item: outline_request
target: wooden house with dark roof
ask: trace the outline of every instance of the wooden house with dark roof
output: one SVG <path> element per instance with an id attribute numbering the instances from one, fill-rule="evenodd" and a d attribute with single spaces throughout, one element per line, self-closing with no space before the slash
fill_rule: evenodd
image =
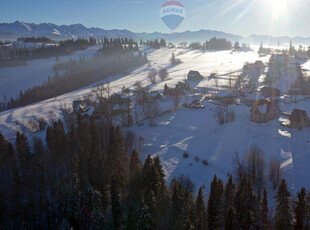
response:
<path id="1" fill-rule="evenodd" d="M 275 118 L 279 115 L 280 111 L 276 101 L 267 101 L 263 100 L 255 103 L 250 112 L 251 112 L 250 121 L 258 123 L 265 123 Z"/>
<path id="2" fill-rule="evenodd" d="M 294 109 L 290 116 L 289 117 L 290 123 L 289 127 L 291 128 L 302 129 L 310 126 L 310 122 L 307 114 L 306 111 L 298 109 Z"/>
<path id="3" fill-rule="evenodd" d="M 190 70 L 188 74 L 187 75 L 187 80 L 190 81 L 200 81 L 204 78 L 203 77 L 199 72 L 199 71 Z"/>

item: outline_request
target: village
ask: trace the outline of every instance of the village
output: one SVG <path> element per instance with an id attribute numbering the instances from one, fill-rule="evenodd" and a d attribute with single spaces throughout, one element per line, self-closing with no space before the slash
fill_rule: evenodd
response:
<path id="1" fill-rule="evenodd" d="M 297 175 L 302 178 L 307 170 L 306 163 L 310 160 L 308 155 L 303 154 L 310 146 L 309 129 L 310 125 L 309 116 L 310 112 L 309 101 L 309 62 L 305 59 L 277 52 L 261 57 L 257 51 L 225 51 L 205 52 L 193 50 L 184 47 L 153 49 L 147 46 L 142 46 L 140 51 L 147 54 L 148 62 L 144 65 L 122 75 L 116 75 L 81 89 L 44 101 L 27 106 L 3 112 L 0 116 L 0 129 L 8 139 L 14 141 L 17 129 L 30 137 L 39 137 L 44 139 L 47 126 L 60 119 L 65 123 L 68 130 L 76 122 L 88 122 L 91 117 L 100 125 L 106 123 L 121 126 L 125 137 L 131 147 L 139 151 L 141 159 L 145 159 L 150 154 L 161 158 L 167 181 L 186 172 L 195 184 L 203 186 L 211 182 L 214 173 L 225 179 L 233 170 L 233 160 L 237 152 L 241 159 L 253 145 L 257 147 L 264 153 L 267 165 L 274 161 L 279 162 L 283 175 L 287 178 L 292 190 L 300 188 L 304 180 L 296 180 Z"/>
<path id="2" fill-rule="evenodd" d="M 91 115 L 99 118 L 103 116 L 115 124 L 119 124 L 123 126 L 130 126 L 134 124 L 143 125 L 144 123 L 154 125 L 153 120 L 159 116 L 176 110 L 181 108 L 192 109 L 205 109 L 208 103 L 216 104 L 221 110 L 217 115 L 220 124 L 234 121 L 234 107 L 242 104 L 249 107 L 248 117 L 251 122 L 260 123 L 267 123 L 276 118 L 281 114 L 287 117 L 289 121 L 281 125 L 300 130 L 310 126 L 310 121 L 306 111 L 298 107 L 297 100 L 309 100 L 310 85 L 310 81 L 303 76 L 300 60 L 294 57 L 282 54 L 273 54 L 270 58 L 269 62 L 264 64 L 261 60 L 251 63 L 246 63 L 241 71 L 239 72 L 218 75 L 217 73 L 212 73 L 208 76 L 202 76 L 198 70 L 189 70 L 184 80 L 179 82 L 173 87 L 169 87 L 165 84 L 163 90 L 151 90 L 149 85 L 143 88 L 139 82 L 136 82 L 133 88 L 129 88 L 123 87 L 121 92 L 110 94 L 109 83 L 99 86 L 93 87 L 92 94 L 97 99 L 93 102 L 89 97 L 83 100 L 79 100 L 73 101 L 72 110 L 67 108 L 66 116 L 70 119 L 76 119 L 80 117 L 87 120 Z M 296 107 L 290 114 L 281 112 L 281 104 L 296 104 Z M 215 88 L 209 88 L 206 86 L 208 81 L 214 81 Z M 150 81 L 158 74 L 153 70 L 149 74 Z M 225 77 L 227 83 L 219 85 L 219 79 Z M 168 76 L 168 72 L 164 73 Z"/>

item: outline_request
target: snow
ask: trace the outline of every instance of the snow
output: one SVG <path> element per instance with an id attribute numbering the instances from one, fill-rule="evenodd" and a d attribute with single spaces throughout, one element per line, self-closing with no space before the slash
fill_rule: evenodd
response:
<path id="1" fill-rule="evenodd" d="M 212 101 L 204 100 L 200 103 L 206 107 L 198 110 L 184 108 L 156 117 L 153 122 L 158 126 L 149 126 L 147 121 L 143 126 L 135 125 L 127 129 L 144 138 L 140 156 L 145 159 L 148 154 L 160 156 L 168 182 L 174 177 L 183 174 L 188 175 L 197 187 L 204 185 L 208 187 L 215 173 L 225 181 L 233 169 L 232 159 L 237 151 L 242 159 L 252 145 L 257 145 L 264 153 L 266 165 L 266 187 L 272 190 L 267 176 L 270 159 L 277 159 L 281 161 L 281 167 L 290 187 L 291 191 L 295 192 L 303 186 L 310 189 L 310 182 L 308 178 L 310 159 L 310 127 L 303 130 L 292 130 L 281 124 L 288 119 L 282 114 L 277 118 L 267 123 L 259 124 L 250 122 L 250 107 L 242 104 L 239 99 L 238 106 L 233 106 L 237 119 L 229 124 L 219 125 L 215 115 L 218 108 Z M 245 62 L 253 63 L 258 60 L 262 60 L 266 64 L 271 56 L 260 58 L 256 52 L 231 53 L 230 51 L 204 52 L 178 48 L 154 50 L 143 47 L 143 52 L 147 52 L 147 56 L 152 65 L 149 69 L 146 65 L 133 69 L 128 75 L 119 75 L 108 77 L 112 93 L 119 93 L 124 85 L 132 90 L 134 85 L 138 80 L 144 86 L 149 86 L 149 90 L 162 92 L 165 84 L 172 88 L 180 81 L 184 81 L 189 70 L 194 69 L 199 71 L 205 78 L 196 86 L 216 90 L 215 80 L 207 77 L 212 73 L 217 72 L 220 91 L 227 85 L 230 74 L 235 79 L 241 72 Z M 30 118 L 44 117 L 48 121 L 52 116 L 56 119 L 62 117 L 60 101 L 72 107 L 72 101 L 77 100 L 90 93 L 94 84 L 64 95 L 24 107 L 18 108 L 0 113 L 0 131 L 7 137 L 15 136 L 16 130 L 21 130 L 21 125 Z M 288 103 L 289 99 L 282 97 L 280 104 L 281 112 L 290 114 L 294 108 L 304 109 L 310 115 L 310 100 L 304 100 L 297 103 Z M 147 80 L 148 70 L 153 69 L 159 70 L 161 68 L 167 68 L 169 75 L 165 81 L 152 84 Z M 171 65 L 169 61 L 172 52 L 176 53 L 176 57 L 183 62 L 177 65 Z M 5 85 L 0 84 L 0 91 L 7 88 L 16 89 L 16 85 L 4 81 Z M 173 105 L 164 99 L 161 103 L 163 108 Z M 183 158 L 183 152 L 189 153 L 189 158 Z M 38 80 L 34 77 L 29 80 L 32 84 Z M 205 159 L 210 163 L 206 166 L 201 162 Z M 34 73 L 35 65 L 31 63 Z M 51 65 L 46 69 L 50 71 Z M 43 81 L 47 78 L 37 79 Z M 41 133 L 43 139 L 45 134 Z"/>

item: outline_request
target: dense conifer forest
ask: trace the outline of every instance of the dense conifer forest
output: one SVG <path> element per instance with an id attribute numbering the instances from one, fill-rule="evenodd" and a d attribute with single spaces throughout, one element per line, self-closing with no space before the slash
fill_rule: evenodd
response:
<path id="1" fill-rule="evenodd" d="M 16 141 L 7 141 L 0 133 L 0 208 L 0 225 L 2 229 L 153 229 L 165 229 L 169 230 L 194 229 L 310 229 L 310 196 L 303 187 L 293 201 L 284 178 L 279 184 L 274 201 L 275 211 L 271 213 L 267 191 L 262 187 L 257 188 L 252 182 L 253 178 L 247 172 L 240 176 L 229 176 L 225 183 L 215 175 L 211 184 L 206 187 L 195 188 L 194 184 L 185 175 L 173 179 L 167 184 L 159 156 L 149 156 L 142 163 L 134 144 L 135 135 L 130 132 L 124 133 L 120 127 L 110 125 L 101 120 L 96 120 L 92 117 L 88 120 L 83 120 L 79 117 L 76 123 L 65 124 L 59 120 L 47 128 L 45 140 L 35 137 L 30 141 L 23 133 L 17 132 Z"/>
<path id="2" fill-rule="evenodd" d="M 90 46 L 97 44 L 97 40 L 93 38 L 86 39 L 82 38 L 79 38 L 75 40 L 71 39 L 71 40 L 60 41 L 58 44 L 47 46 L 43 44 L 39 46 L 32 46 L 28 47 L 24 46 L 23 47 L 15 46 L 9 47 L 11 46 L 4 46 L 0 47 L 0 67 L 5 67 L 19 65 L 24 65 L 27 61 L 36 59 L 67 55 L 74 53 L 74 51 L 85 49 Z M 20 38 L 20 41 L 27 42 L 44 43 L 50 41 L 45 38 Z"/>

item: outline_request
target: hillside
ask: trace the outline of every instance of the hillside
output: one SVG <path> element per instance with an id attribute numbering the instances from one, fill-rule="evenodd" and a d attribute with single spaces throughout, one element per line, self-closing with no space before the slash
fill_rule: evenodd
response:
<path id="1" fill-rule="evenodd" d="M 198 98 L 205 109 L 195 109 L 181 108 L 174 111 L 173 100 L 166 96 L 159 103 L 162 114 L 151 121 L 140 118 L 140 123 L 127 129 L 134 132 L 139 137 L 143 137 L 142 145 L 135 143 L 136 148 L 140 147 L 141 156 L 144 160 L 148 154 L 161 156 L 168 182 L 175 176 L 182 174 L 188 175 L 196 185 L 208 185 L 215 173 L 224 180 L 233 172 L 232 160 L 236 151 L 242 159 L 252 145 L 258 146 L 263 151 L 265 158 L 267 175 L 270 159 L 278 159 L 281 163 L 281 168 L 291 190 L 295 192 L 303 186 L 310 189 L 310 184 L 307 179 L 307 166 L 310 162 L 310 158 L 307 153 L 310 147 L 309 127 L 301 131 L 288 128 L 281 124 L 288 119 L 283 114 L 290 114 L 294 108 L 304 109 L 310 114 L 309 100 L 302 101 L 290 104 L 290 100 L 283 93 L 279 105 L 283 113 L 273 120 L 267 123 L 261 124 L 250 122 L 250 106 L 238 100 L 230 107 L 234 110 L 236 117 L 234 121 L 220 126 L 216 115 L 219 108 L 217 101 L 206 96 L 216 94 L 217 83 L 220 92 L 224 93 L 227 87 L 230 76 L 234 82 L 241 72 L 245 62 L 253 63 L 259 59 L 266 64 L 271 56 L 261 57 L 255 52 L 233 52 L 228 51 L 204 52 L 178 48 L 174 49 L 163 48 L 158 50 L 154 50 L 142 46 L 142 52 L 146 52 L 150 64 L 135 69 L 127 75 L 110 76 L 109 80 L 112 93 L 121 93 L 123 85 L 133 91 L 135 83 L 139 81 L 143 87 L 148 86 L 149 92 L 158 90 L 161 94 L 166 83 L 168 87 L 173 87 L 180 81 L 184 81 L 189 70 L 198 70 L 204 78 L 201 82 L 193 82 L 193 87 L 198 90 L 181 99 L 182 102 L 189 102 Z M 35 136 L 45 137 L 45 131 L 29 133 L 25 127 L 29 119 L 36 119 L 43 118 L 50 122 L 57 119 L 63 119 L 63 104 L 72 109 L 72 102 L 90 94 L 95 84 L 61 96 L 20 108 L 10 110 L 0 113 L 0 130 L 7 138 L 14 137 L 17 130 L 26 131 L 30 137 Z M 152 69 L 157 71 L 162 68 L 167 68 L 169 75 L 167 79 L 163 81 L 158 80 L 152 85 L 148 79 L 148 73 Z M 171 65 L 169 60 L 172 52 L 176 54 L 176 58 L 180 59 L 182 63 L 175 65 Z M 259 85 L 263 86 L 264 73 L 255 78 Z M 217 82 L 208 76 L 214 72 L 218 75 Z M 254 93 L 246 96 L 250 98 L 259 98 L 258 94 Z M 115 117 L 115 123 L 121 123 L 121 117 Z M 183 158 L 184 151 L 190 155 L 187 159 Z M 268 188 L 272 190 L 270 183 L 267 179 L 266 184 Z M 305 63 L 302 68 L 308 68 L 310 63 Z M 207 161 L 208 165 L 202 164 L 203 159 Z M 203 88 L 205 92 L 198 89 Z M 299 97 L 303 99 L 307 97 Z"/>

